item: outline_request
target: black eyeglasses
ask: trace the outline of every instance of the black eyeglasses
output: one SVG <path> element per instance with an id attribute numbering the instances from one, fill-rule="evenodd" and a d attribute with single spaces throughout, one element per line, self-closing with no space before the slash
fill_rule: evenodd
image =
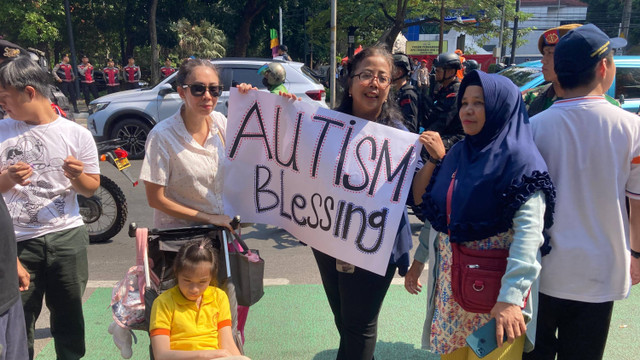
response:
<path id="1" fill-rule="evenodd" d="M 391 82 L 391 78 L 385 75 L 377 75 L 377 76 L 372 73 L 368 71 L 364 71 L 356 75 L 355 73 L 351 78 L 358 77 L 360 81 L 363 85 L 365 84 L 369 84 L 374 80 L 372 79 L 376 79 L 381 88 L 385 88 L 389 86 Z"/>
<path id="2" fill-rule="evenodd" d="M 202 84 L 186 84 L 181 86 L 184 88 L 189 88 L 192 95 L 196 97 L 200 97 L 204 95 L 207 89 L 212 97 L 219 97 L 225 87 L 221 85 L 211 85 L 207 86 Z"/>

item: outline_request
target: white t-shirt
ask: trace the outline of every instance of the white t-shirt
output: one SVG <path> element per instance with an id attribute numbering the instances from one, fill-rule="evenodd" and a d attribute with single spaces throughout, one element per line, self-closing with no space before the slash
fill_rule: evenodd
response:
<path id="1" fill-rule="evenodd" d="M 226 155 L 223 140 L 226 134 L 227 119 L 223 114 L 213 111 L 211 115 L 210 132 L 203 147 L 197 143 L 188 132 L 185 126 L 179 110 L 174 115 L 159 123 L 149 133 L 146 144 L 146 152 L 139 179 L 165 187 L 165 197 L 190 208 L 210 214 L 224 214 L 224 209 L 222 196 L 223 186 L 222 164 Z M 167 228 L 191 226 L 197 223 L 175 218 L 155 209 L 154 214 L 154 226 L 158 228 Z"/>
<path id="2" fill-rule="evenodd" d="M 535 141 L 548 166 L 557 193 L 554 224 L 549 230 L 552 248 L 550 253 L 542 258 L 540 292 L 558 298 L 595 303 L 623 299 L 628 295 L 630 288 L 629 224 L 625 206 L 625 195 L 640 200 L 640 118 L 609 103 L 601 96 L 588 96 L 557 101 L 547 110 L 531 118 Z"/>
<path id="3" fill-rule="evenodd" d="M 2 194 L 11 214 L 17 241 L 30 239 L 52 233 L 84 225 L 79 210 L 76 194 L 69 179 L 65 177 L 62 167 L 64 160 L 70 155 L 83 162 L 85 174 L 99 174 L 100 170 L 96 145 L 90 132 L 81 126 L 59 116 L 54 122 L 42 125 L 29 125 L 24 122 L 7 118 L 0 121 L 0 168 L 3 173 L 12 165 L 21 161 L 31 165 L 33 169 L 33 175 L 29 178 L 30 184 L 25 186 L 15 185 L 11 190 Z"/>

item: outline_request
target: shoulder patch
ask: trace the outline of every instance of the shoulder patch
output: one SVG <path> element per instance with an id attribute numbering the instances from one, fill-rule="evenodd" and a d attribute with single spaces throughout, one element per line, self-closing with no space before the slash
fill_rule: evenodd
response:
<path id="1" fill-rule="evenodd" d="M 446 98 L 455 98 L 457 95 L 457 93 L 449 93 L 451 94 L 447 94 Z"/>
<path id="2" fill-rule="evenodd" d="M 406 99 L 402 99 L 400 102 L 400 106 L 410 105 L 411 103 L 411 99 L 407 98 Z"/>

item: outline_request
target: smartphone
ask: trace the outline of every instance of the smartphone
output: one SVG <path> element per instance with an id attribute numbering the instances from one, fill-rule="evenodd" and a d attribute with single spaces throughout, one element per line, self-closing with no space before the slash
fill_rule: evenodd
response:
<path id="1" fill-rule="evenodd" d="M 483 358 L 497 348 L 496 329 L 496 319 L 492 318 L 488 323 L 478 329 L 466 338 L 466 343 L 479 358 Z M 507 340 L 506 333 L 504 336 L 503 342 Z"/>

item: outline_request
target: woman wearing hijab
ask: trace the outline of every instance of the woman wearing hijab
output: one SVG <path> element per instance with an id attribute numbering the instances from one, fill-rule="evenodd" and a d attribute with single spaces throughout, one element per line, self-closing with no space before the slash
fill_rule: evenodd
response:
<path id="1" fill-rule="evenodd" d="M 531 351 L 535 337 L 535 319 L 537 303 L 537 280 L 540 270 L 540 249 L 544 242 L 543 229 L 551 226 L 555 194 L 545 163 L 534 143 L 525 107 L 517 87 L 507 78 L 474 70 L 463 79 L 458 96 L 459 113 L 466 137 L 446 153 L 438 133 L 429 132 L 422 133 L 420 139 L 432 158 L 416 175 L 413 186 L 414 200 L 422 205 L 423 213 L 438 233 L 426 240 L 429 250 L 429 301 L 423 337 L 423 347 L 441 355 L 442 359 L 476 359 L 475 355 L 466 344 L 466 338 L 492 319 L 496 319 L 495 337 L 499 347 L 484 359 L 520 359 L 523 351 Z M 468 311 L 468 300 L 453 293 L 461 287 L 454 268 L 463 263 L 459 254 L 471 251 L 479 252 L 503 249 L 506 267 L 503 276 L 499 271 L 496 285 L 497 301 L 490 300 L 487 311 Z M 425 266 L 414 259 L 405 284 L 408 291 L 415 294 L 422 288 L 417 278 Z M 503 344 L 503 336 L 507 339 L 508 344 Z"/>

